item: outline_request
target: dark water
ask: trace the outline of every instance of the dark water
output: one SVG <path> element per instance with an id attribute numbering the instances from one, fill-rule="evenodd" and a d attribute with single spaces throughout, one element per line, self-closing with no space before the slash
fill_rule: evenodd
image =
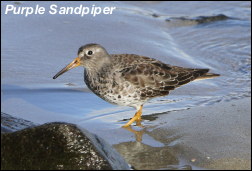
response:
<path id="1" fill-rule="evenodd" d="M 74 59 L 80 46 L 89 43 L 98 43 L 102 45 L 111 53 L 133 53 L 158 59 L 166 63 L 187 67 L 210 68 L 211 72 L 222 74 L 218 78 L 193 82 L 174 91 L 168 96 L 154 99 L 146 104 L 143 111 L 144 119 L 143 123 L 149 130 L 156 126 L 152 121 L 160 114 L 200 106 L 210 105 L 224 101 L 230 101 L 251 96 L 251 2 L 158 2 L 22 2 L 18 3 L 8 2 L 1 2 L 1 37 L 2 42 L 1 51 L 1 104 L 3 112 L 38 123 L 43 123 L 51 121 L 64 121 L 76 123 L 101 136 L 110 143 L 117 145 L 121 143 L 137 142 L 132 132 L 119 128 L 132 117 L 135 111 L 131 108 L 112 105 L 102 100 L 90 92 L 83 81 L 83 69 L 79 68 L 72 70 L 55 80 L 51 78 L 63 67 Z M 87 16 L 81 17 L 77 15 L 31 15 L 27 17 L 19 15 L 4 15 L 6 4 L 13 4 L 17 6 L 34 6 L 38 4 L 47 8 L 53 3 L 59 6 L 78 6 L 82 4 L 89 6 L 113 6 L 118 7 L 112 15 Z M 146 134 L 142 138 L 142 143 L 147 144 L 151 147 L 168 147 Z M 171 168 L 165 159 L 162 164 L 153 164 L 152 169 Z M 180 168 L 187 164 L 179 160 L 174 168 Z"/>

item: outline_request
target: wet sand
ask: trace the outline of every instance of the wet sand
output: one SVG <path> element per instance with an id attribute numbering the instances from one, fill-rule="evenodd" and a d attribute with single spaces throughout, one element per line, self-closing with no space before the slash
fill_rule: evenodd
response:
<path id="1" fill-rule="evenodd" d="M 115 147 L 125 158 L 125 159 L 137 169 L 155 169 L 169 165 L 174 166 L 174 168 L 187 168 L 191 165 L 193 169 L 205 168 L 210 169 L 251 169 L 251 97 L 228 102 L 223 102 L 210 106 L 203 106 L 181 111 L 177 111 L 159 115 L 152 125 L 157 125 L 154 129 L 148 128 L 147 131 L 143 131 L 142 135 L 147 134 L 157 141 L 165 145 L 162 147 L 152 147 L 140 142 L 132 142 L 115 145 Z M 142 159 L 142 156 L 146 156 L 146 152 L 149 157 Z M 142 140 L 146 138 L 143 135 Z M 158 158 L 161 160 L 156 160 Z M 185 166 L 183 167 L 183 162 Z"/>

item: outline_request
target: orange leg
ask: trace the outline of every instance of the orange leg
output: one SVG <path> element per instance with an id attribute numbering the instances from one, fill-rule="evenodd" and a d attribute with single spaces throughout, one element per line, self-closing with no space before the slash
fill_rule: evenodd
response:
<path id="1" fill-rule="evenodd" d="M 141 120 L 142 110 L 142 106 L 140 106 L 140 108 L 135 114 L 133 118 L 131 118 L 131 119 L 128 123 L 123 126 L 123 127 L 127 127 L 131 125 L 132 123 L 136 121 L 137 122 L 137 126 L 142 125 L 140 124 L 139 124 Z"/>

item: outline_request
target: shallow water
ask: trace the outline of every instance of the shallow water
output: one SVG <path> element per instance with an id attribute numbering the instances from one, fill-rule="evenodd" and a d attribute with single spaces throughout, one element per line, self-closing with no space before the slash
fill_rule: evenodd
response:
<path id="1" fill-rule="evenodd" d="M 150 134 L 160 124 L 154 122 L 160 115 L 169 115 L 170 112 L 218 103 L 224 101 L 229 101 L 251 96 L 251 2 L 154 2 L 22 2 L 18 3 L 8 2 L 1 2 L 2 13 L 1 28 L 2 43 L 1 50 L 1 100 L 2 112 L 38 123 L 42 123 L 54 121 L 65 121 L 75 123 L 101 136 L 112 145 L 119 146 L 126 143 L 140 144 L 140 139 L 132 132 L 136 130 L 142 132 L 141 144 L 150 147 L 142 156 L 148 157 L 153 149 L 167 150 L 171 144 L 179 144 L 180 135 L 176 136 L 176 132 L 171 131 L 171 135 L 176 138 L 167 138 L 167 145 L 155 139 Z M 51 79 L 57 72 L 76 57 L 77 49 L 82 45 L 87 43 L 98 43 L 104 46 L 109 53 L 133 53 L 148 56 L 170 64 L 187 67 L 210 68 L 212 73 L 220 73 L 221 77 L 193 82 L 175 90 L 168 96 L 154 99 L 145 104 L 143 111 L 143 121 L 144 129 L 135 127 L 131 130 L 126 130 L 121 128 L 133 115 L 135 111 L 131 108 L 112 105 L 104 101 L 92 93 L 83 82 L 83 69 L 79 68 L 69 71 L 56 80 Z M 27 17 L 16 15 L 7 15 L 3 14 L 6 4 L 13 4 L 17 6 L 34 6 L 38 4 L 48 8 L 52 3 L 61 6 L 78 6 L 82 4 L 89 6 L 116 6 L 117 8 L 112 15 L 87 16 L 81 17 L 77 15 L 31 15 Z M 174 163 L 172 159 L 160 159 L 161 163 L 148 161 L 151 169 L 183 168 L 187 163 L 174 154 L 176 159 Z M 146 168 L 146 166 L 139 166 L 136 168 Z M 194 169 L 198 168 L 190 164 Z"/>

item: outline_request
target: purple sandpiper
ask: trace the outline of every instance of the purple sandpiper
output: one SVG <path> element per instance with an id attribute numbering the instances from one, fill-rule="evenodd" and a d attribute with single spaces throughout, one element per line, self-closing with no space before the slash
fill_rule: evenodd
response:
<path id="1" fill-rule="evenodd" d="M 55 75 L 52 79 L 55 79 L 62 74 L 69 70 L 78 66 L 84 66 L 84 81 L 91 91 L 101 98 L 108 102 L 119 105 L 134 107 L 137 111 L 134 116 L 123 126 L 125 127 L 129 126 L 136 121 L 138 126 L 141 120 L 143 103 L 155 97 L 165 96 L 169 94 L 170 91 L 194 80 L 212 78 L 220 75 L 218 74 L 208 73 L 209 69 L 203 69 L 185 68 L 177 66 L 173 66 L 148 57 L 131 54 L 108 54 L 105 48 L 98 44 L 86 44 L 88 45 L 81 46 L 78 51 L 78 57 L 76 58 L 69 64 Z"/>

